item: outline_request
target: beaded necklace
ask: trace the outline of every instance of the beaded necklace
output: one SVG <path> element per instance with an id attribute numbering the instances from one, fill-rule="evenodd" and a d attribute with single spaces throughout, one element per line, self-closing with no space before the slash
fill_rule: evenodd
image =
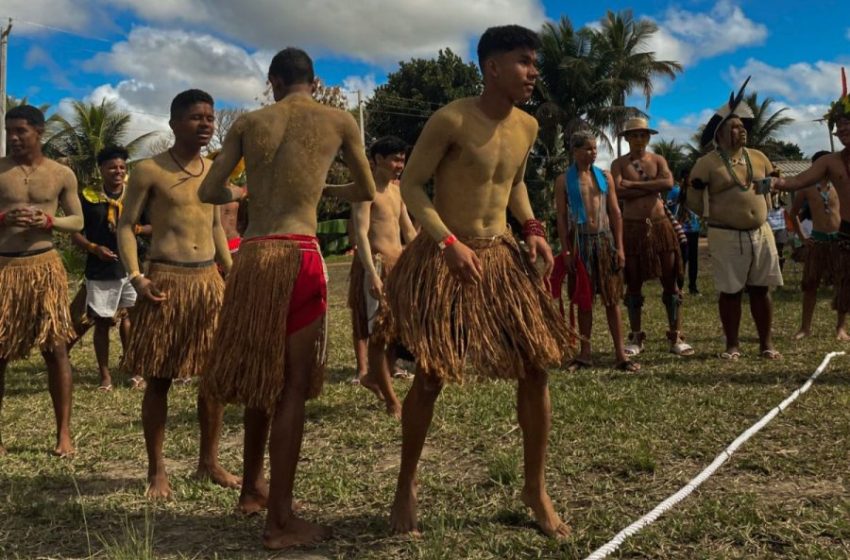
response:
<path id="1" fill-rule="evenodd" d="M 747 170 L 747 177 L 746 182 L 741 182 L 734 171 L 730 157 L 726 153 L 721 150 L 716 150 L 725 165 L 727 171 L 732 178 L 735 184 L 743 191 L 747 191 L 752 183 L 753 181 L 753 170 L 751 161 L 746 148 L 742 148 L 743 159 L 746 164 Z"/>

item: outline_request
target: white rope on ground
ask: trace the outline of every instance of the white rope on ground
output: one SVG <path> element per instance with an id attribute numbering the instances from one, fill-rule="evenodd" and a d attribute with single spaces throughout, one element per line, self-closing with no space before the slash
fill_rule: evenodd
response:
<path id="1" fill-rule="evenodd" d="M 801 387 L 796 390 L 786 399 L 733 441 L 729 446 L 716 457 L 712 463 L 677 492 L 663 501 L 648 513 L 621 531 L 607 543 L 594 551 L 584 560 L 602 560 L 619 548 L 628 537 L 632 536 L 654 522 L 662 515 L 682 501 L 711 476 L 734 454 L 736 450 L 784 410 L 811 387 L 813 383 L 825 370 L 832 358 L 843 355 L 844 351 L 828 353 L 817 369 Z"/>

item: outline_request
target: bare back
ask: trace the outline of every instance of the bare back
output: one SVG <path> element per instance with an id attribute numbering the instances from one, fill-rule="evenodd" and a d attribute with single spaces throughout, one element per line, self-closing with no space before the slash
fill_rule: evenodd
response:
<path id="1" fill-rule="evenodd" d="M 76 187 L 77 181 L 71 169 L 52 160 L 46 158 L 27 176 L 11 157 L 0 158 L 0 213 L 20 208 L 32 207 L 54 217 L 61 202 L 67 216 L 70 209 L 76 208 L 75 214 L 82 215 Z M 2 226 L 0 230 L 0 252 L 19 252 L 46 248 L 52 246 L 52 234 L 51 230 Z"/>
<path id="2" fill-rule="evenodd" d="M 406 184 L 421 188 L 433 175 L 435 182 L 434 208 L 446 227 L 455 234 L 465 237 L 478 237 L 499 235 L 506 230 L 506 212 L 513 187 L 522 180 L 526 160 L 537 133 L 537 124 L 533 117 L 514 107 L 507 118 L 497 121 L 488 118 L 477 105 L 477 98 L 467 98 L 452 102 L 439 110 L 430 118 L 411 155 L 402 178 L 402 189 L 409 207 L 413 210 L 415 203 L 408 200 Z M 428 222 L 417 216 L 426 228 Z M 435 237 L 440 237 L 434 232 L 429 232 Z"/>
<path id="3" fill-rule="evenodd" d="M 305 94 L 291 94 L 275 104 L 250 113 L 239 120 L 234 126 L 240 138 L 245 161 L 251 201 L 250 221 L 245 236 L 250 237 L 281 233 L 314 235 L 317 227 L 317 209 L 329 168 L 340 149 L 351 145 L 350 136 L 357 133 L 356 124 L 350 114 L 320 104 Z M 346 162 L 355 176 L 371 175 L 364 155 L 357 158 L 346 152 Z"/>
<path id="4" fill-rule="evenodd" d="M 203 171 L 196 177 L 191 176 L 177 165 L 167 151 L 137 164 L 132 174 L 125 199 L 125 211 L 120 221 L 132 224 L 136 222 L 143 209 L 147 208 L 152 230 L 149 258 L 183 262 L 200 262 L 213 259 L 216 253 L 213 235 L 215 216 L 215 206 L 201 202 L 198 196 L 198 189 L 213 162 L 205 159 Z M 126 248 L 120 245 L 123 260 Z"/>

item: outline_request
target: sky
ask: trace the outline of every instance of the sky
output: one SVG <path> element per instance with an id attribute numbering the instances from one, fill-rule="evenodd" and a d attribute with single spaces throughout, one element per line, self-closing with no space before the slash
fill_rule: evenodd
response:
<path id="1" fill-rule="evenodd" d="M 269 62 L 276 51 L 287 46 L 300 46 L 313 56 L 317 75 L 326 83 L 368 96 L 403 59 L 435 57 L 438 50 L 448 46 L 465 60 L 473 61 L 477 39 L 488 26 L 518 23 L 535 29 L 566 16 L 577 27 L 597 24 L 607 10 L 631 9 L 636 17 L 653 20 L 660 30 L 646 48 L 660 59 L 682 62 L 685 71 L 674 80 L 657 82 L 648 113 L 663 139 L 686 141 L 750 74 L 749 90 L 774 99 L 775 110 L 785 107 L 796 122 L 783 131 L 783 140 L 798 143 L 807 156 L 830 145 L 825 125 L 815 122 L 840 93 L 839 67 L 850 66 L 850 16 L 845 2 L 784 0 L 668 0 L 585 2 L 551 0 L 299 0 L 0 0 L 0 18 L 14 20 L 8 51 L 7 93 L 66 114 L 71 100 L 112 100 L 132 115 L 131 134 L 136 135 L 153 130 L 167 132 L 167 111 L 173 95 L 192 86 L 211 92 L 219 106 L 255 107 L 263 90 Z M 634 104 L 643 107 L 643 99 L 633 98 Z"/>

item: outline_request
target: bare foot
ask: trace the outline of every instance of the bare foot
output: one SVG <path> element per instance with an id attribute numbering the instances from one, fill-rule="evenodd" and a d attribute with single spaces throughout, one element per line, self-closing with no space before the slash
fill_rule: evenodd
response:
<path id="1" fill-rule="evenodd" d="M 381 393 L 378 383 L 367 374 L 360 378 L 360 386 L 365 388 L 372 392 L 380 401 L 384 401 L 384 397 Z"/>
<path id="2" fill-rule="evenodd" d="M 387 401 L 386 408 L 387 414 L 400 421 L 402 416 L 402 407 L 399 401 L 395 399 L 395 402 L 391 402 Z"/>
<path id="3" fill-rule="evenodd" d="M 811 336 L 811 332 L 809 330 L 801 329 L 793 336 L 793 340 L 801 340 L 809 336 Z"/>
<path id="4" fill-rule="evenodd" d="M 220 464 L 216 463 L 210 466 L 203 466 L 199 465 L 195 474 L 195 478 L 202 480 L 209 480 L 214 483 L 225 488 L 240 488 L 242 483 L 241 478 L 234 475 L 225 470 Z"/>
<path id="5" fill-rule="evenodd" d="M 306 521 L 292 515 L 288 519 L 283 527 L 275 531 L 265 530 L 262 537 L 264 548 L 271 550 L 276 550 L 301 546 L 309 546 L 317 544 L 331 535 L 330 528 Z"/>
<path id="6" fill-rule="evenodd" d="M 2 445 L 4 444 L 0 443 L 0 457 L 5 456 L 7 453 L 7 449 Z"/>
<path id="7" fill-rule="evenodd" d="M 170 485 L 166 473 L 148 476 L 148 487 L 144 496 L 151 500 L 166 500 L 171 498 L 172 494 Z"/>
<path id="8" fill-rule="evenodd" d="M 845 342 L 850 341 L 850 335 L 843 329 L 838 329 L 836 333 L 836 340 L 841 341 Z"/>
<path id="9" fill-rule="evenodd" d="M 417 495 L 415 485 L 408 490 L 410 491 L 397 490 L 391 510 L 390 524 L 392 532 L 398 534 L 410 534 L 417 537 L 422 535 L 417 526 Z"/>
<path id="10" fill-rule="evenodd" d="M 268 491 L 268 483 L 264 479 L 261 485 L 243 486 L 237 505 L 237 510 L 243 514 L 248 515 L 253 515 L 258 513 L 267 507 Z"/>
<path id="11" fill-rule="evenodd" d="M 56 446 L 52 452 L 53 455 L 62 458 L 70 458 L 74 456 L 75 452 L 70 436 L 60 436 L 59 440 Z"/>
<path id="12" fill-rule="evenodd" d="M 570 536 L 571 532 L 570 526 L 562 521 L 555 511 L 550 498 L 545 491 L 534 492 L 523 489 L 521 496 L 523 503 L 528 507 L 532 509 L 535 521 L 544 534 L 557 540 L 564 540 Z"/>

